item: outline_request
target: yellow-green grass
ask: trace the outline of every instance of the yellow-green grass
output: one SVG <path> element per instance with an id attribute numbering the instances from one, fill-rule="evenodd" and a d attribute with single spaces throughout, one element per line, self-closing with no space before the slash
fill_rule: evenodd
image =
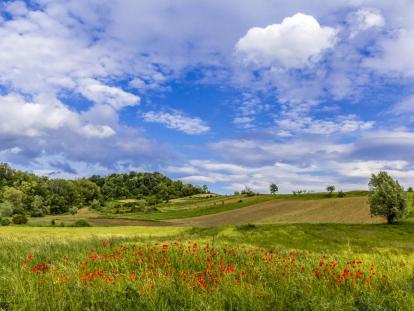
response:
<path id="1" fill-rule="evenodd" d="M 173 236 L 184 232 L 186 229 L 178 227 L 154 227 L 138 226 L 106 227 L 86 227 L 82 228 L 60 227 L 43 227 L 9 226 L 7 227 L 0 227 L 0 241 L 8 240 L 17 242 L 26 241 L 24 242 L 31 241 L 32 243 L 51 240 L 59 240 L 63 241 L 97 239 L 126 238 L 139 238 L 160 237 Z"/>
<path id="2" fill-rule="evenodd" d="M 0 228 L 0 310 L 197 310 L 412 310 L 414 306 L 413 270 L 414 252 L 412 239 L 414 226 L 408 224 L 395 226 L 377 225 L 251 225 L 205 229 L 159 228 L 36 228 L 18 227 Z M 342 283 L 338 283 L 334 272 L 341 275 Z M 361 271 L 361 277 L 357 278 L 357 271 Z"/>

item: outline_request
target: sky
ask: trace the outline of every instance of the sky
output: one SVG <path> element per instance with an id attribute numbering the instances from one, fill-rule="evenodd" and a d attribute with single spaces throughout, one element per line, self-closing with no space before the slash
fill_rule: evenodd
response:
<path id="1" fill-rule="evenodd" d="M 4 1 L 0 2 L 0 162 L 8 162 L 16 168 L 55 178 L 70 178 L 130 171 L 158 171 L 172 178 L 199 185 L 206 184 L 213 192 L 230 193 L 248 187 L 257 192 L 269 192 L 269 183 L 277 183 L 282 194 L 297 190 L 320 191 L 332 183 L 338 190 L 367 189 L 370 175 L 385 169 L 405 187 L 414 184 L 414 0 L 291 0 L 168 1 L 164 0 L 54 0 Z"/>

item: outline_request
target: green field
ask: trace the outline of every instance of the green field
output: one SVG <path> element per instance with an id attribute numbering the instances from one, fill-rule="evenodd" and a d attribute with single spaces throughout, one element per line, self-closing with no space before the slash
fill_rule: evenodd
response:
<path id="1" fill-rule="evenodd" d="M 69 228 L 44 228 L 16 227 L 0 228 L 0 310 L 169 310 L 174 309 L 213 310 L 411 310 L 414 305 L 414 242 L 414 226 L 408 223 L 394 226 L 380 225 L 248 225 L 202 229 L 192 229 L 156 227 Z"/>
<path id="2" fill-rule="evenodd" d="M 302 196 L 257 196 L 191 197 L 174 200 L 150 213 L 127 213 L 122 215 L 82 209 L 75 215 L 49 216 L 41 218 L 31 218 L 27 225 L 0 227 L 0 310 L 410 310 L 414 309 L 414 235 L 413 194 L 408 195 L 409 216 L 397 225 L 387 225 L 370 218 L 367 197 L 360 193 L 352 193 L 343 198 L 330 198 L 323 194 L 307 194 Z M 67 226 L 79 219 L 89 220 L 95 227 L 75 228 Z M 56 225 L 50 226 L 51 219 L 56 219 Z M 129 224 L 146 226 L 125 226 Z"/>

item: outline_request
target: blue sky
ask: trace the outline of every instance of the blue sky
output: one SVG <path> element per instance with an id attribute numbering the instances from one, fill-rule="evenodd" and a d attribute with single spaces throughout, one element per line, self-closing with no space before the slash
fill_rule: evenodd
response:
<path id="1" fill-rule="evenodd" d="M 282 193 L 302 189 L 318 191 L 331 184 L 342 190 L 366 189 L 370 174 L 386 169 L 405 186 L 414 185 L 414 56 L 414 2 L 407 0 L 268 1 L 178 1 L 35 0 L 31 1 L 1 1 L 0 6 L 0 159 L 18 168 L 53 177 L 68 178 L 133 170 L 158 171 L 187 182 L 208 185 L 214 192 L 231 193 L 247 186 L 257 191 L 267 192 L 269 183 L 276 182 Z"/>

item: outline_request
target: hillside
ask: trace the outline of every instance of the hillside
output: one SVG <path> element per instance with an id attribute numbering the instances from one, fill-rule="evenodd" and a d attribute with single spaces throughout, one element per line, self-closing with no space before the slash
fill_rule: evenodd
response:
<path id="1" fill-rule="evenodd" d="M 51 220 L 68 225 L 80 219 L 85 219 L 95 226 L 166 226 L 193 227 L 207 227 L 233 225 L 256 224 L 334 223 L 341 224 L 377 224 L 384 223 L 385 219 L 378 217 L 371 217 L 369 209 L 367 196 L 353 196 L 342 198 L 332 198 L 322 197 L 313 199 L 296 197 L 296 198 L 281 196 L 260 195 L 251 197 L 235 196 L 190 197 L 173 200 L 167 204 L 158 205 L 153 212 L 132 212 L 127 209 L 96 210 L 84 208 L 79 210 L 77 215 L 52 215 L 38 219 L 30 219 L 29 225 L 50 225 Z"/>
<path id="2" fill-rule="evenodd" d="M 278 199 L 266 202 L 259 203 L 242 208 L 216 214 L 190 218 L 168 221 L 179 226 L 210 227 L 214 226 L 248 224 L 246 223 L 259 224 L 274 224 L 297 223 L 332 223 L 355 224 L 360 224 L 383 223 L 385 219 L 378 217 L 372 218 L 369 211 L 368 200 L 366 196 L 359 197 L 337 198 L 306 200 L 294 200 Z"/>
<path id="3" fill-rule="evenodd" d="M 40 217 L 50 214 L 76 213 L 79 208 L 90 206 L 97 209 L 105 206 L 107 202 L 124 199 L 140 200 L 140 206 L 152 206 L 171 199 L 206 193 L 208 188 L 195 186 L 178 181 L 174 181 L 160 173 L 135 172 L 112 174 L 103 177 L 95 176 L 73 180 L 63 179 L 52 179 L 26 172 L 16 170 L 4 163 L 0 163 L 0 216 L 9 217 L 18 214 L 26 214 L 35 217 Z"/>

